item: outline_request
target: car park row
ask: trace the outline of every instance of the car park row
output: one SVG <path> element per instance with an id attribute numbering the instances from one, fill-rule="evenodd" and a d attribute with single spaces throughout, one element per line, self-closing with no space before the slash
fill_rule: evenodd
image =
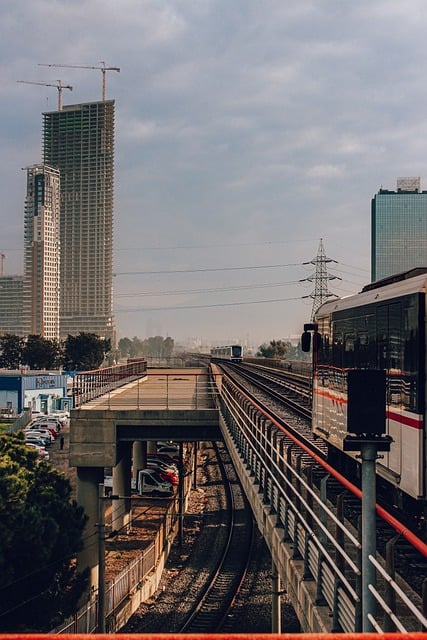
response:
<path id="1" fill-rule="evenodd" d="M 171 497 L 173 494 L 173 487 L 179 484 L 179 476 L 177 462 L 177 458 L 179 451 L 178 446 L 174 443 L 163 443 L 157 443 L 157 453 L 150 452 L 147 456 L 146 464 L 146 468 L 138 470 L 135 477 L 132 472 L 131 486 L 132 490 L 143 496 L 156 496 Z M 106 494 L 111 494 L 112 490 L 112 475 L 106 475 L 104 479 L 104 485 Z"/>
<path id="2" fill-rule="evenodd" d="M 24 428 L 25 440 L 25 444 L 32 449 L 36 449 L 41 459 L 49 460 L 49 453 L 47 450 L 58 436 L 61 429 L 67 424 L 68 418 L 68 414 L 64 413 L 57 413 L 59 414 L 38 415 Z"/>

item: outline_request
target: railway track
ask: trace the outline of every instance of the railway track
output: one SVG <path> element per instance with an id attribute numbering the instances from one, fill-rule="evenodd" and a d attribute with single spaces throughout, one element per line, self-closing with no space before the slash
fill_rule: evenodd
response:
<path id="1" fill-rule="evenodd" d="M 227 525 L 229 530 L 225 545 L 203 589 L 199 595 L 198 601 L 180 628 L 180 633 L 219 633 L 231 608 L 245 576 L 251 556 L 253 541 L 253 524 L 251 511 L 228 455 L 225 450 L 215 446 L 224 481 L 227 498 Z"/>
<path id="2" fill-rule="evenodd" d="M 307 409 L 305 401 L 305 383 L 301 384 L 303 391 L 301 395 L 303 406 L 299 406 L 295 398 L 295 387 L 298 383 L 292 383 L 289 396 L 286 382 L 270 370 L 266 371 L 261 368 L 252 367 L 248 368 L 244 366 L 226 363 L 222 368 L 234 382 L 263 409 L 282 425 L 285 436 L 286 446 L 292 445 L 292 457 L 295 464 L 300 464 L 303 475 L 310 474 L 313 484 L 320 489 L 321 480 L 329 474 L 327 468 L 314 461 L 311 453 L 327 461 L 327 447 L 323 440 L 315 439 L 311 432 L 309 419 L 310 413 Z M 392 565 L 408 590 L 420 598 L 424 598 L 427 591 L 427 558 L 409 543 L 399 534 L 415 524 L 407 521 L 406 516 L 391 505 L 384 504 L 382 509 L 377 510 L 377 550 L 387 563 Z M 328 499 L 338 512 L 341 519 L 356 529 L 360 526 L 362 506 L 360 495 L 360 478 L 344 479 L 338 473 L 334 479 L 328 481 Z M 298 441 L 302 448 L 298 449 Z M 389 524 L 394 519 L 394 525 Z"/>

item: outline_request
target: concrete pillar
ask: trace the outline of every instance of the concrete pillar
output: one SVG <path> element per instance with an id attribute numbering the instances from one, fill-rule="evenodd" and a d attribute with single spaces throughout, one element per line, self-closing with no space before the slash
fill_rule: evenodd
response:
<path id="1" fill-rule="evenodd" d="M 77 467 L 77 502 L 84 510 L 88 518 L 83 535 L 84 547 L 77 557 L 79 572 L 89 567 L 90 573 L 90 587 L 98 588 L 98 545 L 99 541 L 98 520 L 98 513 L 99 501 L 98 496 L 99 488 L 99 484 L 104 482 L 104 467 Z"/>
<path id="2" fill-rule="evenodd" d="M 133 469 L 132 471 L 134 480 L 137 481 L 137 475 L 138 471 L 146 467 L 147 451 L 147 442 L 143 441 L 135 441 L 133 444 L 133 451 L 132 455 L 133 459 Z"/>
<path id="3" fill-rule="evenodd" d="M 147 444 L 147 453 L 157 453 L 157 450 L 156 441 L 149 441 L 145 444 Z"/>
<path id="4" fill-rule="evenodd" d="M 112 472 L 113 480 L 113 494 L 123 497 L 121 499 L 112 501 L 112 531 L 121 531 L 129 524 L 130 518 L 131 473 L 131 443 L 119 443 L 117 447 L 117 453 L 118 461 Z"/>

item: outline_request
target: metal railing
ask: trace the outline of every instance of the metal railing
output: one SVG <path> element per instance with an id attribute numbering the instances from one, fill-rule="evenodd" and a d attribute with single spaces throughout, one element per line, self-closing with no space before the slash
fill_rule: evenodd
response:
<path id="1" fill-rule="evenodd" d="M 109 390 L 99 401 L 99 406 L 105 406 L 109 409 L 190 409 L 211 409 L 215 407 L 214 399 L 218 392 L 218 388 L 206 373 L 186 373 L 184 369 L 180 373 L 152 372 L 148 371 L 144 378 L 140 378 L 124 390 Z"/>
<path id="2" fill-rule="evenodd" d="M 250 471 L 262 502 L 277 519 L 276 526 L 283 529 L 283 540 L 293 545 L 293 559 L 303 560 L 303 579 L 316 581 L 317 601 L 329 607 L 333 630 L 349 633 L 362 631 L 361 543 L 357 531 L 353 532 L 347 524 L 327 505 L 325 488 L 329 478 L 325 476 L 320 492 L 315 487 L 308 469 L 310 463 L 306 456 L 296 454 L 294 444 L 283 432 L 228 380 L 224 378 L 219 402 L 224 425 L 245 469 Z M 415 604 L 404 592 L 379 558 L 370 558 L 375 565 L 378 584 L 370 586 L 375 590 L 378 612 L 372 623 L 376 631 L 426 631 L 427 623 L 420 597 Z"/>
<path id="3" fill-rule="evenodd" d="M 145 375 L 147 368 L 147 363 L 145 359 L 139 359 L 125 364 L 121 364 L 94 370 L 87 371 L 76 373 L 74 377 L 72 393 L 73 397 L 73 406 L 78 407 L 112 390 L 124 385 Z"/>

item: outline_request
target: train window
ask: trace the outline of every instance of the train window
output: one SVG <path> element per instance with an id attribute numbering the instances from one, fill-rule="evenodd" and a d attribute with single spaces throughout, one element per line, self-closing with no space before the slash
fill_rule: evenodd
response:
<path id="1" fill-rule="evenodd" d="M 423 387 L 420 383 L 424 374 L 423 368 L 420 360 L 421 356 L 420 347 L 420 329 L 424 324 L 424 319 L 421 310 L 425 306 L 422 300 L 422 304 L 418 296 L 413 296 L 406 300 L 403 306 L 402 315 L 403 336 L 402 337 L 403 362 L 402 366 L 403 370 L 402 375 L 402 403 L 405 409 L 412 411 L 422 412 L 422 408 L 424 403 L 423 396 Z"/>
<path id="2" fill-rule="evenodd" d="M 329 317 L 318 318 L 318 333 L 321 338 L 319 342 L 317 353 L 318 363 L 321 364 L 329 364 L 331 356 L 330 347 L 330 334 Z"/>

